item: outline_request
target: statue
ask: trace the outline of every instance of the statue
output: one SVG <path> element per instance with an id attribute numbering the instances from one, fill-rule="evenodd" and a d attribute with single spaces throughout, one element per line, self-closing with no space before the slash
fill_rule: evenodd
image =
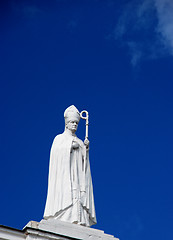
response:
<path id="1" fill-rule="evenodd" d="M 46 204 L 44 214 L 44 219 L 47 220 L 56 219 L 81 225 L 86 226 L 90 226 L 96 224 L 96 219 L 94 202 L 92 181 L 90 172 L 89 153 L 88 126 L 88 112 L 83 110 L 80 114 L 74 104 L 66 109 L 64 113 L 65 123 L 65 129 L 63 133 L 56 136 L 51 147 L 49 169 L 48 190 Z M 86 119 L 86 137 L 84 142 L 77 137 L 75 133 L 77 129 L 80 118 Z M 81 114 L 86 113 L 86 118 Z"/>

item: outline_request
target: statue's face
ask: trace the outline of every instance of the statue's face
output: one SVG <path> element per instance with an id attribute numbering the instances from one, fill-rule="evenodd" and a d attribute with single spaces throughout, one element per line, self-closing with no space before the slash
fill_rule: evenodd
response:
<path id="1" fill-rule="evenodd" d="M 79 121 L 74 118 L 75 119 L 70 119 L 66 124 L 66 128 L 70 130 L 71 132 L 75 133 L 77 129 Z"/>

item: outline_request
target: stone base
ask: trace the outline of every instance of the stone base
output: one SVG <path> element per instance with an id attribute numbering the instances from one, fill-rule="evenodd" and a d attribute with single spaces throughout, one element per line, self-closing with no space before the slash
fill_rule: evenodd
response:
<path id="1" fill-rule="evenodd" d="M 26 236 L 26 240 L 39 239 L 44 239 L 49 240 L 47 239 L 58 240 L 64 240 L 68 239 L 75 240 L 120 240 L 111 235 L 105 234 L 104 231 L 99 230 L 82 226 L 75 224 L 70 223 L 57 220 L 41 220 L 41 222 L 30 221 L 24 228 L 23 231 L 25 232 Z"/>

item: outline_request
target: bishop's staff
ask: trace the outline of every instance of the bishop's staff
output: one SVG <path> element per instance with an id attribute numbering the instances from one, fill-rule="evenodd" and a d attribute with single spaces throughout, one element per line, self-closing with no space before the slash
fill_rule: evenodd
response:
<path id="1" fill-rule="evenodd" d="M 81 118 L 86 120 L 86 128 L 85 141 L 89 140 L 88 139 L 88 131 L 89 119 L 89 115 L 87 111 L 86 110 L 82 110 L 84 111 L 81 111 L 80 116 Z M 85 116 L 82 115 L 85 114 Z"/>
<path id="2" fill-rule="evenodd" d="M 82 119 L 86 120 L 86 131 L 84 143 L 86 147 L 87 153 L 89 149 L 88 131 L 89 119 L 89 115 L 87 111 L 86 110 L 82 110 L 84 111 L 81 111 L 80 116 Z M 86 157 L 85 155 L 84 162 L 84 170 L 83 168 L 84 176 L 83 174 L 84 178 L 84 182 L 85 181 L 85 177 L 86 165 L 86 161 L 85 163 L 86 159 Z M 85 114 L 85 116 L 82 115 Z"/>

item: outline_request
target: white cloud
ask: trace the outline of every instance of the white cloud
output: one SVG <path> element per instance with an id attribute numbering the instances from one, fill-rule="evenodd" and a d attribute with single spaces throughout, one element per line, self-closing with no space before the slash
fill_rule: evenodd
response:
<path id="1" fill-rule="evenodd" d="M 137 43 L 133 42 L 128 42 L 127 44 L 129 48 L 131 57 L 131 64 L 134 66 L 138 65 L 137 64 L 140 60 L 141 59 L 143 54 L 142 53 L 141 48 L 139 47 Z"/>
<path id="2" fill-rule="evenodd" d="M 155 7 L 157 11 L 158 23 L 157 29 L 158 33 L 162 36 L 163 43 L 168 50 L 170 50 L 172 55 L 173 55 L 173 1 L 171 0 L 154 0 L 155 4 Z"/>
<path id="3" fill-rule="evenodd" d="M 158 58 L 164 55 L 173 55 L 173 0 L 143 0 L 139 1 L 132 0 L 123 8 L 122 13 L 118 20 L 116 27 L 115 26 L 114 36 L 116 40 L 120 40 L 120 42 L 128 47 L 129 53 L 131 57 L 131 62 L 133 66 L 136 66 L 141 60 L 145 59 L 149 59 Z"/>

